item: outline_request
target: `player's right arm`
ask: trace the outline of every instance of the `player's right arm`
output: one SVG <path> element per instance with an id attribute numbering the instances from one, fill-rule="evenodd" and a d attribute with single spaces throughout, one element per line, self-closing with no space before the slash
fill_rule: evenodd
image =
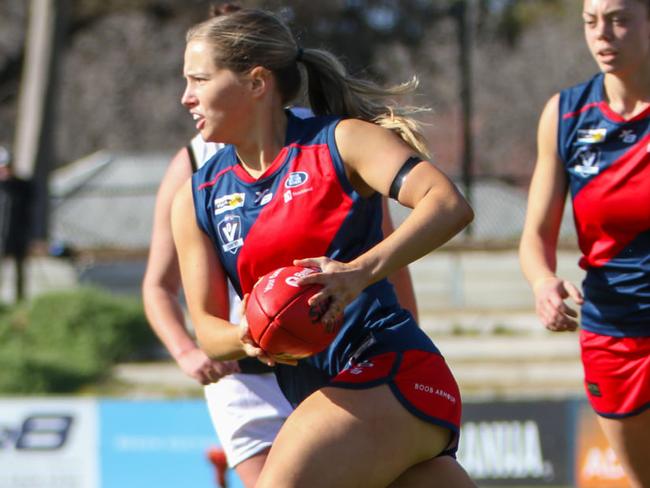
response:
<path id="1" fill-rule="evenodd" d="M 239 329 L 228 321 L 228 293 L 226 276 L 210 239 L 199 227 L 195 215 L 191 181 L 187 181 L 180 189 L 174 198 L 171 217 L 173 237 L 177 249 L 183 286 L 191 318 L 201 348 L 212 358 L 222 360 L 242 358 L 246 356 L 242 344 L 239 339 Z"/>
<path id="2" fill-rule="evenodd" d="M 236 363 L 228 364 L 211 360 L 197 346 L 185 327 L 184 315 L 178 299 L 181 281 L 176 252 L 171 234 L 170 215 L 173 198 L 178 188 L 191 177 L 191 167 L 187 151 L 184 147 L 172 159 L 160 185 L 157 193 L 151 242 L 148 260 L 142 286 L 143 301 L 147 318 L 152 328 L 183 372 L 203 385 L 216 381 L 222 376 L 237 369 Z"/>
<path id="3" fill-rule="evenodd" d="M 555 94 L 547 103 L 540 118 L 537 136 L 537 159 L 530 187 L 526 217 L 519 249 L 519 254 L 522 271 L 533 289 L 537 314 L 546 328 L 556 331 L 573 330 L 577 327 L 577 312 L 564 302 L 569 297 L 579 304 L 583 301 L 578 289 L 571 283 L 556 276 L 556 257 L 557 245 L 568 185 L 566 174 L 558 153 L 557 140 L 559 109 L 559 94 Z"/>

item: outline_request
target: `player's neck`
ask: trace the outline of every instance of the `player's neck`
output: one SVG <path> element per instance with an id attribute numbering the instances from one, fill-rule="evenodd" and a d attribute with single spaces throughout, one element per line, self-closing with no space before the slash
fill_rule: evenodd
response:
<path id="1" fill-rule="evenodd" d="M 238 158 L 238 162 L 250 175 L 256 178 L 263 174 L 274 162 L 285 144 L 288 120 L 286 115 L 283 110 L 280 111 L 268 111 L 257 118 L 258 122 L 250 132 L 249 136 L 246 141 L 236 146 L 236 150 Z"/>
<path id="2" fill-rule="evenodd" d="M 630 118 L 645 110 L 650 104 L 650 65 L 642 70 L 638 70 L 624 77 L 611 74 L 606 74 L 604 81 L 605 95 L 610 108 L 615 112 L 625 118 Z"/>

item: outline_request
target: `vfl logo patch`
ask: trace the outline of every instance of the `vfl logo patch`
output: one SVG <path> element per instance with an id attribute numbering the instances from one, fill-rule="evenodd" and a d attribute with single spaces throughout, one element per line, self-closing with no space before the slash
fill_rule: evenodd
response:
<path id="1" fill-rule="evenodd" d="M 218 232 L 219 238 L 222 244 L 222 248 L 224 252 L 228 252 L 235 254 L 243 245 L 243 240 L 241 237 L 241 220 L 239 216 L 235 215 L 227 215 L 218 225 Z"/>
<path id="2" fill-rule="evenodd" d="M 245 193 L 235 193 L 214 199 L 214 214 L 217 215 L 221 214 L 227 211 L 233 210 L 240 207 L 243 207 L 245 199 Z"/>
<path id="3" fill-rule="evenodd" d="M 293 188 L 298 187 L 304 184 L 308 181 L 309 177 L 307 173 L 301 171 L 299 172 L 293 172 L 289 173 L 284 185 L 286 189 L 287 188 Z"/>
<path id="4" fill-rule="evenodd" d="M 583 177 L 593 176 L 598 174 L 600 168 L 598 167 L 599 157 L 599 151 L 585 145 L 584 147 L 580 148 L 577 156 L 579 163 L 572 168 L 579 175 Z"/>
<path id="5" fill-rule="evenodd" d="M 595 129 L 578 129 L 577 136 L 577 143 L 593 144 L 602 142 L 605 140 L 607 133 L 607 128 L 597 128 Z"/>

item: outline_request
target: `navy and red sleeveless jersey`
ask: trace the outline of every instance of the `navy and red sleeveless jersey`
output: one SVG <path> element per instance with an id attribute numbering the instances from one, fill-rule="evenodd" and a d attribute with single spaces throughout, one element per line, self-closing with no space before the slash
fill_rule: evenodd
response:
<path id="1" fill-rule="evenodd" d="M 611 336 L 650 336 L 650 107 L 627 121 L 610 108 L 604 97 L 604 74 L 598 74 L 588 81 L 560 92 L 559 106 L 558 151 L 567 171 L 579 244 L 582 254 L 580 265 L 587 271 L 583 286 L 585 302 L 582 308 L 582 327 L 588 331 Z"/>
<path id="2" fill-rule="evenodd" d="M 194 174 L 192 182 L 196 215 L 199 226 L 211 239 L 225 271 L 240 296 L 250 292 L 259 277 L 281 266 L 292 265 L 294 259 L 325 256 L 344 262 L 352 260 L 383 239 L 381 228 L 381 194 L 365 198 L 355 192 L 348 179 L 334 140 L 334 130 L 339 121 L 338 117 L 316 117 L 301 119 L 287 111 L 288 123 L 285 145 L 267 171 L 257 179 L 253 178 L 239 165 L 234 146 L 225 146 L 200 170 Z M 290 401 L 295 405 L 310 393 L 325 384 L 342 369 L 355 351 L 368 340 L 369 334 L 393 328 L 406 329 L 406 339 L 395 340 L 396 348 L 410 349 L 414 342 L 425 342 L 421 349 L 438 352 L 433 343 L 420 337 L 418 328 L 409 313 L 400 308 L 392 285 L 385 279 L 364 290 L 345 310 L 343 327 L 330 347 L 318 355 L 300 361 L 298 367 L 278 365 L 276 371 L 280 385 Z"/>

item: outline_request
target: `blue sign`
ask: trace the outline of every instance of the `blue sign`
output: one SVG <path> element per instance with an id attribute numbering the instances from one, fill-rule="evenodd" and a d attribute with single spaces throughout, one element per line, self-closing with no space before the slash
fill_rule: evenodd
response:
<path id="1" fill-rule="evenodd" d="M 216 472 L 208 458 L 208 450 L 219 445 L 204 400 L 178 400 L 142 401 L 100 400 L 99 406 L 100 446 L 100 487 L 105 488 L 140 488 L 144 486 L 152 486 L 158 488 L 174 488 L 185 486 L 212 488 L 217 487 Z M 228 488 L 244 488 L 233 471 L 229 470 Z"/>

